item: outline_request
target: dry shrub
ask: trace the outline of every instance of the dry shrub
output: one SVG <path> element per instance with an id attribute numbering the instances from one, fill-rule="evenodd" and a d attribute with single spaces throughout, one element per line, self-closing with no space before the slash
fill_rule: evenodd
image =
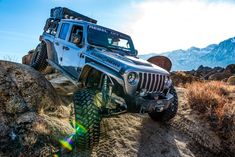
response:
<path id="1" fill-rule="evenodd" d="M 204 113 L 210 110 L 211 109 L 223 108 L 224 104 L 227 102 L 226 95 L 230 94 L 229 93 L 224 83 L 220 82 L 212 81 L 214 82 L 205 82 L 207 83 L 201 82 L 195 82 L 191 84 L 187 84 L 188 94 L 187 92 L 188 101 L 190 105 L 191 108 L 198 111 L 202 113 Z"/>
<path id="2" fill-rule="evenodd" d="M 234 86 L 230 86 L 223 82 L 216 81 L 213 81 L 209 82 L 195 82 L 191 84 L 187 84 L 188 93 L 187 94 L 188 102 L 191 108 L 192 109 L 197 111 L 201 114 L 205 116 L 206 116 L 214 131 L 216 131 L 221 139 L 225 141 L 224 143 L 224 147 L 231 149 L 229 150 L 233 150 L 234 149 L 230 147 L 235 145 L 235 141 L 235 88 Z M 231 141 L 233 143 L 231 146 Z"/>

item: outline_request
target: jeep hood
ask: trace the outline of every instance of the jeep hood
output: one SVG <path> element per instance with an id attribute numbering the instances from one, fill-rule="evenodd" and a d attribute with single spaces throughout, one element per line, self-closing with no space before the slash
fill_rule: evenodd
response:
<path id="1" fill-rule="evenodd" d="M 146 72 L 157 73 L 165 75 L 169 75 L 169 72 L 162 68 L 153 64 L 142 59 L 137 58 L 132 56 L 123 56 L 116 53 L 104 50 L 93 49 L 89 51 L 87 51 L 86 56 L 94 60 L 99 63 L 109 67 L 119 72 L 124 70 L 124 71 L 128 70 L 140 72 Z"/>

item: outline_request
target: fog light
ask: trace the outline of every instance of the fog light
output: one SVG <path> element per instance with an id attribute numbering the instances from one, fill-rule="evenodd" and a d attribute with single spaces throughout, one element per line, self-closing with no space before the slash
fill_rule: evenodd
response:
<path id="1" fill-rule="evenodd" d="M 164 84 L 165 89 L 168 88 L 170 88 L 172 84 L 172 81 L 170 77 L 166 77 Z"/>

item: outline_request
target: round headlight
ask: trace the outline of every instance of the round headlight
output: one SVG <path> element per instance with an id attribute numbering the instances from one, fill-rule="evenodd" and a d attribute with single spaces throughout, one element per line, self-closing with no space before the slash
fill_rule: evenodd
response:
<path id="1" fill-rule="evenodd" d="M 167 84 L 169 79 L 169 77 L 166 77 L 164 83 L 165 84 Z"/>
<path id="2" fill-rule="evenodd" d="M 167 77 L 166 76 L 165 83 L 165 88 L 170 88 L 171 84 L 172 86 L 172 82 L 171 78 Z"/>
<path id="3" fill-rule="evenodd" d="M 130 72 L 127 77 L 127 79 L 128 83 L 133 84 L 135 84 L 137 79 L 137 73 L 133 72 Z"/>

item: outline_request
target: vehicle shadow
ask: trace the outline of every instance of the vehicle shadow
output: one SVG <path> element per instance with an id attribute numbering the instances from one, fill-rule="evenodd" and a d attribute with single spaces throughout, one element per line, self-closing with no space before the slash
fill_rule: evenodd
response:
<path id="1" fill-rule="evenodd" d="M 177 145 L 176 146 L 175 136 L 174 132 L 169 125 L 170 124 L 164 124 L 157 122 L 154 121 L 150 118 L 146 116 L 143 120 L 142 124 L 143 126 L 140 132 L 139 143 L 139 147 L 137 155 L 137 157 L 147 157 L 145 156 L 152 157 L 178 157 L 182 156 L 179 151 L 179 149 Z"/>

